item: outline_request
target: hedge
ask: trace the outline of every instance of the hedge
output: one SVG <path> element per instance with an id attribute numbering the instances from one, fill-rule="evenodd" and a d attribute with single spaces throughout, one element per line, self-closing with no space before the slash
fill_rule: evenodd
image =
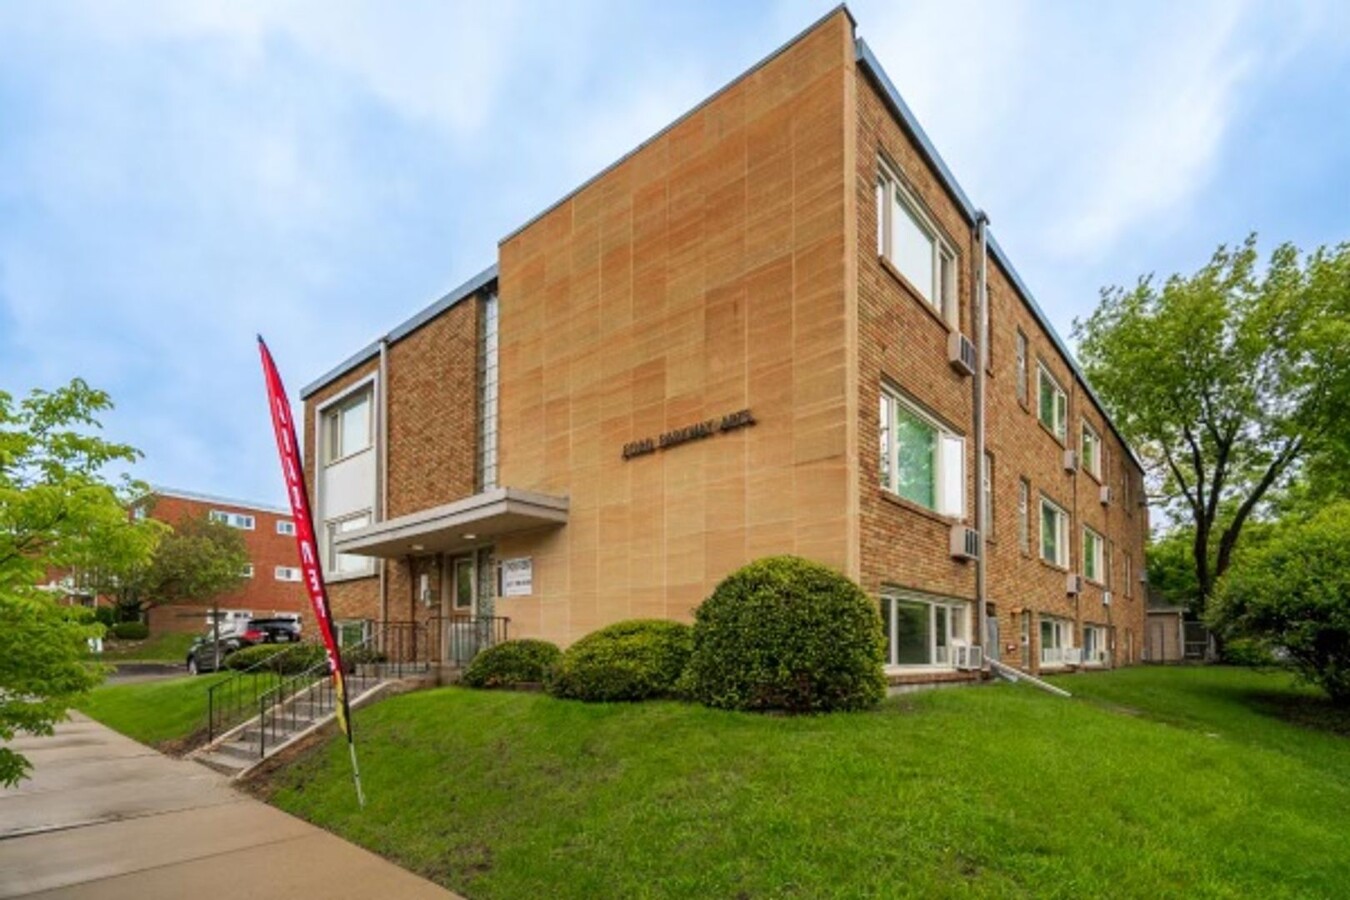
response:
<path id="1" fill-rule="evenodd" d="M 633 701 L 671 695 L 689 657 L 691 645 L 691 630 L 687 625 L 664 620 L 630 620 L 614 624 L 581 638 L 563 653 L 549 686 L 555 696 L 595 702 L 616 701 Z"/>
<path id="2" fill-rule="evenodd" d="M 147 624 L 142 622 L 120 622 L 112 625 L 109 630 L 113 637 L 123 640 L 143 640 L 149 637 L 149 629 Z"/>
<path id="3" fill-rule="evenodd" d="M 238 650 L 226 657 L 225 664 L 227 668 L 240 671 L 250 669 L 259 664 L 267 664 L 261 667 L 282 674 L 298 674 L 316 665 L 325 659 L 325 650 L 320 644 L 262 644 Z"/>
<path id="4" fill-rule="evenodd" d="M 507 687 L 524 683 L 543 683 L 547 681 L 562 657 L 562 653 L 557 646 L 547 641 L 531 639 L 520 639 L 507 641 L 485 649 L 474 658 L 464 673 L 462 683 L 469 687 L 482 688 Z"/>
<path id="5" fill-rule="evenodd" d="M 692 656 L 679 688 L 682 694 L 712 707 L 745 710 L 779 710 L 800 713 L 867 708 L 882 700 L 887 690 L 883 670 L 884 639 L 877 605 L 853 581 L 825 566 L 790 555 L 757 560 L 725 578 L 695 613 Z"/>

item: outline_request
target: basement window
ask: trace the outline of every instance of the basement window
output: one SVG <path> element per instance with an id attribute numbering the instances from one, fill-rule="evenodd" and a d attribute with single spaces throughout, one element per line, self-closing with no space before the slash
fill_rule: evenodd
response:
<path id="1" fill-rule="evenodd" d="M 950 667 L 952 663 L 951 647 L 968 642 L 970 608 L 968 603 L 927 597 L 915 594 L 894 592 L 882 595 L 880 608 L 886 639 L 886 665 L 898 667 L 920 666 L 929 667 Z"/>

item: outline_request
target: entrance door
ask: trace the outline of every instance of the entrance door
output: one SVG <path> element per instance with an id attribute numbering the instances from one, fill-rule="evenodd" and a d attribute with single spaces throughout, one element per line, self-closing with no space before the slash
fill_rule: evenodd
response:
<path id="1" fill-rule="evenodd" d="M 1166 655 L 1166 632 L 1164 622 L 1155 620 L 1149 623 L 1149 638 L 1146 652 L 1148 660 L 1152 662 L 1168 662 Z"/>
<path id="2" fill-rule="evenodd" d="M 477 582 L 474 556 L 454 558 L 447 571 L 450 581 L 446 594 L 449 605 L 448 614 L 444 619 L 446 662 L 464 666 L 476 653 L 478 646 L 478 631 L 475 617 L 477 593 L 476 586 Z"/>

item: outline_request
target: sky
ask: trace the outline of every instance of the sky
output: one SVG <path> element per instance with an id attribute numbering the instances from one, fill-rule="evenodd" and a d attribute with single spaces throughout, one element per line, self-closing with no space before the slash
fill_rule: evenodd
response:
<path id="1" fill-rule="evenodd" d="M 488 265 L 503 237 L 785 42 L 831 8 L 828 2 L 594 2 L 590 0 L 451 2 L 0 0 L 0 389 L 19 396 L 80 377 L 112 394 L 117 407 L 104 418 L 106 434 L 144 451 L 135 476 L 156 484 L 269 502 L 283 497 L 253 335 L 265 333 L 292 392 Z M 1306 249 L 1350 240 L 1350 2 L 1137 2 L 860 0 L 849 5 L 865 38 L 1063 337 L 1095 306 L 1102 287 L 1199 268 L 1219 246 L 1258 231 L 1264 250 L 1288 240 Z"/>

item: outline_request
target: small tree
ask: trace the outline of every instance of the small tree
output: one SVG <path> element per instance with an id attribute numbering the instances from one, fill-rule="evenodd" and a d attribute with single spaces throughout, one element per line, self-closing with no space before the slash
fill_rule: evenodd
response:
<path id="1" fill-rule="evenodd" d="M 1153 496 L 1173 520 L 1190 525 L 1192 562 L 1201 607 L 1230 565 L 1244 527 L 1267 497 L 1289 482 L 1305 459 L 1345 445 L 1350 423 L 1350 243 L 1303 256 L 1291 245 L 1276 247 L 1263 271 L 1259 266 L 1254 236 L 1236 250 L 1220 247 L 1209 263 L 1192 276 L 1174 275 L 1161 285 L 1145 277 L 1132 289 L 1105 289 L 1097 309 L 1074 329 L 1085 370 L 1126 437 L 1137 447 L 1148 469 Z"/>
<path id="2" fill-rule="evenodd" d="M 168 603 L 209 601 L 239 587 L 244 579 L 242 571 L 249 561 L 246 545 L 238 530 L 204 518 L 183 520 L 160 538 L 149 560 L 122 567 L 109 567 L 98 571 L 96 581 L 100 591 L 112 597 L 124 619 L 136 619 L 155 606 Z"/>
<path id="3" fill-rule="evenodd" d="M 1305 521 L 1288 520 L 1273 528 L 1271 535 L 1258 546 L 1246 548 L 1220 583 L 1218 594 L 1208 616 L 1210 625 L 1230 638 L 1253 638 L 1269 646 L 1285 648 L 1290 662 L 1307 680 L 1322 687 L 1336 703 L 1350 705 L 1350 500 L 1334 504 Z"/>
<path id="4" fill-rule="evenodd" d="M 102 633 L 87 611 L 59 606 L 54 596 L 38 587 L 54 571 L 69 571 L 89 564 L 97 552 L 128 566 L 148 558 L 156 532 L 126 515 L 126 505 L 140 487 L 129 480 L 115 486 L 101 474 L 109 464 L 134 462 L 140 454 L 128 445 L 106 441 L 97 435 L 98 415 L 112 407 L 108 396 L 77 379 L 54 392 L 35 391 L 17 404 L 9 394 L 0 391 L 0 741 L 8 741 L 19 733 L 48 734 L 80 696 L 99 682 L 102 670 L 87 661 L 87 639 Z M 0 747 L 0 785 L 15 784 L 28 769 L 28 760 L 8 747 Z"/>

